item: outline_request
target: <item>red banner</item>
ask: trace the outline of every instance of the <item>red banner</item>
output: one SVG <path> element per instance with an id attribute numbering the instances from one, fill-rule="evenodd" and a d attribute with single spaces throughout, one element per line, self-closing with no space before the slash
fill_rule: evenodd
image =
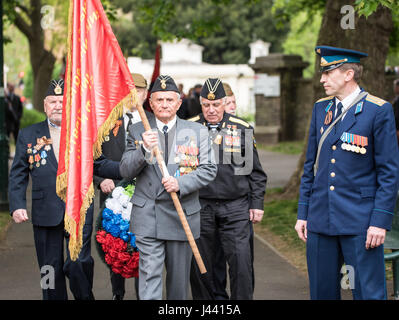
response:
<path id="1" fill-rule="evenodd" d="M 76 260 L 82 247 L 82 231 L 85 220 L 85 214 L 91 203 L 94 195 L 93 179 L 93 159 L 101 155 L 101 145 L 118 118 L 122 115 L 124 106 L 130 108 L 135 102 L 137 98 L 132 77 L 117 41 L 101 4 L 100 0 L 71 0 L 69 12 L 67 68 L 66 68 L 60 148 L 59 161 L 57 177 L 57 194 L 66 202 L 65 221 L 65 229 L 70 235 L 69 248 L 72 260 Z"/>

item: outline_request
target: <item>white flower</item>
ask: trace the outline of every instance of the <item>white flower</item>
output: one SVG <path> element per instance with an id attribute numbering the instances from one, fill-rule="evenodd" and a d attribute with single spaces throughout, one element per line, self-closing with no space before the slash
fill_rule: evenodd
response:
<path id="1" fill-rule="evenodd" d="M 120 205 L 121 203 L 122 207 L 126 208 L 128 205 L 130 201 L 130 197 L 128 195 L 124 194 L 122 195 L 120 195 L 119 200 L 118 198 Z"/>
<path id="2" fill-rule="evenodd" d="M 132 203 L 130 201 L 127 206 L 127 207 L 122 209 L 122 214 L 121 214 L 123 219 L 130 221 L 131 211 L 132 207 Z"/>
<path id="3" fill-rule="evenodd" d="M 112 210 L 114 214 L 121 214 L 123 209 L 123 208 L 117 199 L 112 198 L 108 198 L 105 203 L 105 205 L 108 209 Z"/>
<path id="4" fill-rule="evenodd" d="M 117 199 L 118 199 L 123 195 L 125 195 L 124 190 L 124 188 L 122 187 L 117 187 L 113 190 L 112 194 L 112 198 Z"/>

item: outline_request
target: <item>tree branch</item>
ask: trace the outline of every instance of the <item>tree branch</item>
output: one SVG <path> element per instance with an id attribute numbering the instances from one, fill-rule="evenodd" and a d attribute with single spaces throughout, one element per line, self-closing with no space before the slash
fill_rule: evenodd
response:
<path id="1" fill-rule="evenodd" d="M 23 19 L 21 15 L 16 12 L 15 13 L 15 18 L 14 22 L 17 28 L 30 40 L 33 38 L 33 34 L 32 34 L 30 25 Z"/>

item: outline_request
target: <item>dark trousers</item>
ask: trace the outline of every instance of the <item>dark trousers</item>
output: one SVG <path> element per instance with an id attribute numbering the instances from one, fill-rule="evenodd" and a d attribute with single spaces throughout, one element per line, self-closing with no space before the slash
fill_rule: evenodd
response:
<path id="1" fill-rule="evenodd" d="M 113 295 L 118 295 L 122 297 L 124 296 L 125 292 L 125 278 L 123 277 L 119 274 L 115 273 L 111 270 L 110 271 L 110 276 L 112 287 L 112 291 Z M 138 301 L 139 299 L 139 293 L 138 289 L 139 283 L 139 278 L 135 278 L 135 290 Z"/>
<path id="2" fill-rule="evenodd" d="M 366 234 L 355 236 L 344 235 L 340 236 L 331 236 L 315 233 L 308 231 L 307 245 L 307 257 L 311 299 L 336 300 L 341 298 L 341 286 L 343 285 L 352 290 L 353 298 L 357 300 L 363 300 L 386 299 L 384 252 L 383 245 L 372 249 L 366 250 L 365 246 L 366 238 Z M 342 281 L 342 266 L 344 262 L 348 273 Z"/>
<path id="3" fill-rule="evenodd" d="M 229 267 L 229 271 L 231 294 L 231 299 L 235 300 L 240 299 L 253 299 L 253 278 L 252 257 L 250 243 L 250 237 L 251 231 L 249 217 L 249 207 L 248 200 L 246 197 L 230 201 L 213 201 L 201 199 L 201 232 L 200 237 L 196 242 L 208 273 L 211 279 L 211 285 L 215 291 L 214 271 L 216 263 L 216 249 L 217 237 L 219 237 L 222 248 Z M 190 279 L 193 299 L 211 299 L 207 290 L 201 282 L 199 270 L 194 259 L 193 259 Z"/>
<path id="4" fill-rule="evenodd" d="M 65 275 L 63 270 L 64 262 L 64 225 L 63 223 L 55 227 L 47 227 L 33 226 L 35 246 L 39 267 L 41 271 L 41 283 L 43 300 L 68 300 Z M 46 281 L 44 277 L 49 276 L 49 281 Z M 52 273 L 54 274 L 54 278 L 51 277 Z"/>
<path id="5" fill-rule="evenodd" d="M 69 241 L 69 237 L 64 231 L 64 222 L 55 227 L 47 227 L 33 226 L 36 251 L 38 259 L 39 266 L 42 272 L 42 283 L 47 275 L 50 276 L 49 272 L 43 273 L 50 267 L 54 272 L 54 290 L 51 285 L 42 284 L 43 300 L 67 300 L 66 280 L 64 276 L 68 277 L 71 292 L 76 300 L 90 300 L 94 299 L 92 291 L 94 271 L 94 261 L 91 255 L 91 242 L 93 215 L 93 208 L 92 206 L 87 210 L 86 222 L 83 228 L 83 245 L 77 261 L 71 261 L 68 248 Z M 66 259 L 64 262 L 64 240 L 66 237 Z"/>
<path id="6" fill-rule="evenodd" d="M 227 282 L 227 262 L 223 250 L 219 235 L 217 233 L 216 237 L 215 248 L 216 253 L 215 254 L 215 263 L 213 271 L 214 295 L 216 300 L 228 300 L 229 298 L 228 294 L 226 290 Z M 255 285 L 254 272 L 253 265 L 254 259 L 253 226 L 250 222 L 250 244 L 252 260 L 252 280 L 253 290 Z"/>

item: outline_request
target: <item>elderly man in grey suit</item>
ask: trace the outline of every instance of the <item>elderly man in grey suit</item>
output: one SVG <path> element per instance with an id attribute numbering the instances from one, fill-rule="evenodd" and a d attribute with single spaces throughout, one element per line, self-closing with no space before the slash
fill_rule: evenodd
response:
<path id="1" fill-rule="evenodd" d="M 199 238 L 200 230 L 200 216 L 199 189 L 207 185 L 216 177 L 217 169 L 208 140 L 208 132 L 199 124 L 183 120 L 177 117 L 176 113 L 181 104 L 180 94 L 174 81 L 171 77 L 162 75 L 157 78 L 151 91 L 150 104 L 155 116 L 148 119 L 153 130 L 145 131 L 141 122 L 130 127 L 127 147 L 120 163 L 120 173 L 125 178 L 136 178 L 136 189 L 131 201 L 133 203 L 131 219 L 132 232 L 136 234 L 136 243 L 140 254 L 139 271 L 139 293 L 140 299 L 147 300 L 162 299 L 162 279 L 164 263 L 166 268 L 166 298 L 170 300 L 182 300 L 187 299 L 192 252 L 169 192 L 177 192 L 189 225 L 195 239 Z M 170 176 L 164 178 L 151 152 L 155 146 L 159 147 L 163 154 Z"/>

